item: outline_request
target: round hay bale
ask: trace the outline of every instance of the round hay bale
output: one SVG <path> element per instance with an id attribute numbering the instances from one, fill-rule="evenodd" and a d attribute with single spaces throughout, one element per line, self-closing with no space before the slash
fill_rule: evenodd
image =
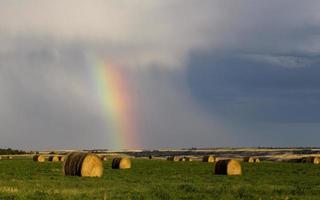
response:
<path id="1" fill-rule="evenodd" d="M 178 160 L 183 162 L 187 160 L 185 159 L 187 158 L 183 157 Z"/>
<path id="2" fill-rule="evenodd" d="M 216 161 L 216 158 L 214 156 L 210 156 L 206 155 L 208 156 L 204 156 L 202 161 L 205 162 L 207 162 L 212 163 Z"/>
<path id="3" fill-rule="evenodd" d="M 320 164 L 320 158 L 318 157 L 304 157 L 306 158 L 302 158 L 302 163 L 309 163 L 316 164 Z"/>
<path id="4" fill-rule="evenodd" d="M 112 164 L 112 169 L 130 169 L 131 167 L 131 160 L 129 158 L 125 157 L 126 158 L 116 157 L 118 158 L 114 158 Z"/>
<path id="5" fill-rule="evenodd" d="M 253 163 L 259 163 L 260 161 L 260 159 L 256 157 L 244 157 L 243 160 L 244 162 Z"/>
<path id="6" fill-rule="evenodd" d="M 320 158 L 318 157 L 314 157 L 313 159 L 313 163 L 316 164 L 320 164 Z"/>
<path id="7" fill-rule="evenodd" d="M 59 160 L 60 162 L 64 162 L 65 160 L 65 156 L 59 156 Z"/>
<path id="8" fill-rule="evenodd" d="M 190 157 L 185 157 L 185 161 L 187 162 L 191 162 L 192 160 L 192 158 Z"/>
<path id="9" fill-rule="evenodd" d="M 231 159 L 227 159 L 229 160 L 220 160 L 216 163 L 215 168 L 215 174 L 224 175 L 241 175 L 242 173 L 242 171 L 240 163 L 238 161 Z"/>
<path id="10" fill-rule="evenodd" d="M 69 176 L 73 176 L 92 177 L 101 177 L 103 174 L 103 164 L 100 158 L 96 155 L 92 153 L 86 153 L 75 152 L 68 154 L 65 160 L 63 167 L 63 171 L 64 175 Z"/>
<path id="11" fill-rule="evenodd" d="M 244 157 L 243 161 L 246 162 L 250 163 L 254 163 L 254 158 L 252 157 Z"/>
<path id="12" fill-rule="evenodd" d="M 59 162 L 60 160 L 59 156 L 55 155 L 53 156 L 49 156 L 48 161 L 53 162 Z"/>
<path id="13" fill-rule="evenodd" d="M 9 160 L 12 160 L 13 158 L 13 156 L 7 156 L 8 161 Z"/>
<path id="14" fill-rule="evenodd" d="M 175 156 L 171 156 L 166 159 L 169 161 L 179 161 L 179 157 Z"/>
<path id="15" fill-rule="evenodd" d="M 42 155 L 36 154 L 38 155 L 34 155 L 33 157 L 33 161 L 38 162 L 45 162 L 45 157 Z"/>
<path id="16" fill-rule="evenodd" d="M 103 161 L 107 161 L 107 156 L 101 156 L 101 160 Z"/>

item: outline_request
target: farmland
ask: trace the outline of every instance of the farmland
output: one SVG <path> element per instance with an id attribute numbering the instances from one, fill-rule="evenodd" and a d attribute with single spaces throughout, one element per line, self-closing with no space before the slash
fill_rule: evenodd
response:
<path id="1" fill-rule="evenodd" d="M 111 160 L 104 161 L 104 175 L 100 178 L 68 177 L 61 176 L 62 163 L 53 163 L 47 162 L 43 163 L 33 162 L 30 158 L 27 157 L 18 159 L 0 161 L 0 199 L 101 199 L 319 199 L 320 193 L 320 165 L 296 163 L 276 162 L 265 161 L 258 164 L 241 163 L 243 170 L 243 175 L 232 177 L 228 176 L 214 175 L 213 171 L 214 167 L 214 163 L 205 163 L 197 161 L 189 162 L 171 162 L 163 160 L 132 159 L 132 169 L 126 170 L 115 170 L 111 169 Z"/>

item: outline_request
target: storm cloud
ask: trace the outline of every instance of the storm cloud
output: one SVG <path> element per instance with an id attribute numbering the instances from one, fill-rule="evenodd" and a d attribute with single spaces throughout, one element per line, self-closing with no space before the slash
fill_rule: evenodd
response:
<path id="1" fill-rule="evenodd" d="M 132 144 L 124 148 L 198 147 L 213 146 L 304 146 L 315 145 L 319 137 L 317 133 L 320 129 L 319 98 L 320 93 L 319 70 L 320 53 L 319 1 L 278 0 L 266 1 L 249 0 L 233 1 L 204 0 L 200 2 L 195 0 L 147 1 L 124 0 L 64 1 L 46 1 L 34 0 L 23 2 L 12 0 L 0 1 L 0 125 L 1 129 L 0 142 L 1 147 L 13 147 L 29 149 L 84 148 L 114 148 L 109 134 L 105 129 L 104 113 L 98 103 L 90 75 L 87 57 L 91 55 L 123 67 L 126 75 L 125 79 L 130 83 L 131 99 L 134 109 L 136 125 L 139 129 L 135 136 L 139 144 Z"/>

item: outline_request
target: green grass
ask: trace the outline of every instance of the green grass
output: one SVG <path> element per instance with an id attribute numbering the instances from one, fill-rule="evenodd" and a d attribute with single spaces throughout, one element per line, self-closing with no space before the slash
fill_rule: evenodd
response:
<path id="1" fill-rule="evenodd" d="M 86 199 L 90 200 L 97 199 L 195 199 L 199 200 L 206 199 L 281 199 L 320 199 L 320 165 L 288 163 L 273 163 L 269 162 L 257 164 L 252 164 L 242 163 L 244 174 L 238 177 L 231 177 L 215 175 L 213 173 L 214 164 L 198 162 L 172 162 L 156 160 L 133 160 L 133 168 L 129 170 L 111 170 L 111 161 L 104 162 L 104 177 L 97 178 L 65 177 L 61 175 L 61 163 L 37 163 L 30 160 L 25 160 L 0 160 L 0 199 L 33 199 L 37 200 L 46 199 Z"/>

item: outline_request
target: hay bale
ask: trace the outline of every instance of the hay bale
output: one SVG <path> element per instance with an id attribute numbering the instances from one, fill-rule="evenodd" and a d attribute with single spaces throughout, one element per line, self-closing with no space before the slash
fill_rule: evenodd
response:
<path id="1" fill-rule="evenodd" d="M 100 158 L 96 155 L 92 153 L 86 153 L 75 152 L 68 154 L 65 160 L 63 167 L 63 171 L 64 175 L 69 176 L 73 176 L 92 177 L 101 177 L 103 174 L 103 164 Z"/>
<path id="2" fill-rule="evenodd" d="M 53 162 L 59 162 L 60 161 L 59 156 L 55 155 L 51 156 L 49 156 L 48 161 Z"/>
<path id="3" fill-rule="evenodd" d="M 246 157 L 242 160 L 245 162 L 252 163 L 254 163 L 254 158 L 252 157 Z"/>
<path id="4" fill-rule="evenodd" d="M 107 156 L 101 156 L 101 160 L 103 161 L 107 161 Z"/>
<path id="5" fill-rule="evenodd" d="M 183 157 L 178 160 L 183 162 L 187 160 L 185 159 L 187 158 Z"/>
<path id="6" fill-rule="evenodd" d="M 216 158 L 213 156 L 204 156 L 202 161 L 205 162 L 207 162 L 212 163 L 216 161 Z"/>
<path id="7" fill-rule="evenodd" d="M 192 158 L 188 157 L 183 157 L 178 160 L 180 161 L 187 162 L 192 161 Z"/>
<path id="8" fill-rule="evenodd" d="M 192 158 L 190 157 L 185 157 L 185 161 L 187 162 L 191 162 L 192 160 Z"/>
<path id="9" fill-rule="evenodd" d="M 305 157 L 307 158 L 302 158 L 302 163 L 309 163 L 316 164 L 320 164 L 320 158 L 318 157 Z"/>
<path id="10" fill-rule="evenodd" d="M 60 162 L 64 162 L 65 160 L 65 156 L 59 156 L 59 160 Z"/>
<path id="11" fill-rule="evenodd" d="M 171 156 L 166 159 L 169 161 L 179 161 L 179 157 L 175 156 Z"/>
<path id="12" fill-rule="evenodd" d="M 313 157 L 312 159 L 312 163 L 315 164 L 320 164 L 320 158 L 318 157 Z"/>
<path id="13" fill-rule="evenodd" d="M 2 156 L 0 156 L 0 160 L 2 160 Z"/>
<path id="14" fill-rule="evenodd" d="M 9 160 L 12 160 L 13 158 L 13 156 L 7 156 L 8 161 Z"/>
<path id="15" fill-rule="evenodd" d="M 215 168 L 215 174 L 224 175 L 241 175 L 242 173 L 242 171 L 240 163 L 238 161 L 231 159 L 227 159 L 229 160 L 220 160 L 216 163 Z"/>
<path id="16" fill-rule="evenodd" d="M 260 159 L 256 157 L 244 157 L 243 160 L 244 162 L 253 163 L 259 163 L 260 161 Z"/>
<path id="17" fill-rule="evenodd" d="M 131 167 L 131 161 L 130 159 L 126 157 L 122 158 L 120 157 L 116 157 L 118 158 L 114 158 L 112 164 L 112 169 L 130 169 Z"/>
<path id="18" fill-rule="evenodd" d="M 38 154 L 33 156 L 33 161 L 38 162 L 45 162 L 45 157 L 42 155 Z"/>

